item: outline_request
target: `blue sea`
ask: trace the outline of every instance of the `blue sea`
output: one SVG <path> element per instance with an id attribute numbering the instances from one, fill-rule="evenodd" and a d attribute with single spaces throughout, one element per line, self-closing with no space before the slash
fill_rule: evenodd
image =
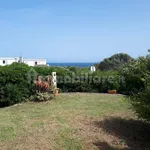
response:
<path id="1" fill-rule="evenodd" d="M 65 67 L 73 67 L 71 66 L 76 67 L 80 67 L 81 68 L 86 67 L 90 67 L 94 65 L 95 63 L 96 62 L 91 63 L 93 62 L 87 63 L 76 63 L 70 62 L 72 63 L 46 63 L 50 66 L 54 66 Z"/>

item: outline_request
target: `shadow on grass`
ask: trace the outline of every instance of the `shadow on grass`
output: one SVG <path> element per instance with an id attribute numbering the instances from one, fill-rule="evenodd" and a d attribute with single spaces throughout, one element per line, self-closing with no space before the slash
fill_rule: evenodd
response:
<path id="1" fill-rule="evenodd" d="M 93 143 L 98 149 L 103 150 L 116 150 L 118 149 L 114 148 L 111 146 L 106 142 L 96 142 L 98 143 Z"/>
<path id="2" fill-rule="evenodd" d="M 0 102 L 0 108 L 4 108 L 10 106 L 8 104 L 4 102 Z"/>
<path id="3" fill-rule="evenodd" d="M 137 120 L 128 120 L 120 118 L 110 118 L 102 121 L 97 122 L 99 121 L 94 122 L 94 125 L 98 127 L 99 128 L 103 129 L 107 134 L 112 135 L 122 140 L 127 144 L 128 148 L 120 149 L 123 150 L 131 150 L 129 149 L 136 150 L 150 150 L 150 124 Z M 108 149 L 113 150 L 117 150 L 117 149 L 112 147 L 106 142 L 98 142 L 93 144 L 102 150 Z"/>

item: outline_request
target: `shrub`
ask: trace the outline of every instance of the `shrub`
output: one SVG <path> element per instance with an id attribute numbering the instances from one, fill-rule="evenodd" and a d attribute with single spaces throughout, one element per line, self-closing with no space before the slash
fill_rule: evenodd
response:
<path id="1" fill-rule="evenodd" d="M 54 95 L 47 92 L 43 93 L 37 93 L 29 98 L 30 101 L 34 101 L 39 102 L 48 101 L 52 99 L 53 99 L 54 96 L 52 96 Z"/>
<path id="2" fill-rule="evenodd" d="M 123 76 L 125 80 L 125 84 L 120 87 L 120 90 L 125 92 L 123 93 L 125 94 L 131 94 L 136 92 L 137 94 L 139 90 L 140 91 L 145 89 L 145 82 L 146 74 L 148 70 L 148 61 L 147 57 L 140 57 L 136 60 L 133 60 L 131 61 L 127 64 L 122 67 L 119 72 L 121 76 Z"/>
<path id="3" fill-rule="evenodd" d="M 64 72 L 63 76 L 57 76 L 58 78 L 58 87 L 64 92 L 99 92 L 103 93 L 108 91 L 107 90 L 110 88 L 110 84 L 111 84 L 111 88 L 115 89 L 119 89 L 119 74 L 115 71 L 97 71 L 92 73 L 88 70 L 86 71 L 84 70 L 83 72 L 79 70 L 75 75 L 73 72 L 69 74 Z M 66 79 L 67 77 L 71 79 L 71 81 L 70 82 L 66 82 Z M 110 83 L 110 78 L 113 77 L 113 81 L 111 82 Z"/>
<path id="4" fill-rule="evenodd" d="M 150 69 L 149 67 L 150 57 L 146 56 L 148 57 L 140 57 L 135 61 L 131 63 L 128 64 L 125 69 L 124 72 L 125 77 L 126 81 L 126 87 L 127 93 L 131 94 L 129 97 L 129 99 L 138 117 L 146 121 L 150 122 Z M 133 91 L 128 91 L 131 90 Z"/>
<path id="5" fill-rule="evenodd" d="M 69 67 L 34 67 L 34 68 L 38 74 L 43 75 L 51 74 L 52 72 L 56 72 L 57 74 L 57 83 L 58 89 L 59 87 L 62 92 L 101 92 L 103 93 L 110 89 L 114 89 L 119 90 L 120 93 L 120 86 L 119 79 L 120 77 L 117 71 L 98 71 L 91 73 L 90 68 L 86 67 L 87 68 Z M 112 80 L 111 77 L 113 78 L 113 81 Z"/>
<path id="6" fill-rule="evenodd" d="M 37 66 L 33 68 L 33 72 L 34 74 L 34 69 L 37 74 L 36 76 L 41 76 L 46 77 L 47 75 L 51 75 L 52 72 L 57 72 L 57 77 L 58 83 L 57 85 L 59 89 L 63 92 L 107 92 L 108 89 L 118 89 L 118 91 L 120 87 L 119 84 L 119 76 L 117 72 L 113 71 L 97 71 L 93 73 L 91 73 L 89 68 L 65 67 L 39 67 Z M 2 106 L 6 106 L 14 104 L 19 102 L 23 102 L 23 101 L 36 93 L 37 87 L 34 83 L 35 79 L 36 78 L 32 77 L 32 82 L 28 82 L 28 72 L 32 68 L 24 64 L 18 63 L 14 63 L 11 65 L 2 67 L 1 65 L 0 68 L 0 105 Z M 50 87 L 43 90 L 42 88 L 42 91 L 49 91 L 53 89 L 53 87 L 48 86 Z M 114 77 L 114 81 L 110 83 L 110 77 Z M 70 78 L 69 82 L 65 79 Z M 44 77 L 42 81 L 45 81 Z M 97 82 L 97 78 L 98 76 L 98 80 Z"/>
<path id="7" fill-rule="evenodd" d="M 146 121 L 150 122 L 150 71 L 148 76 L 147 74 L 145 81 L 146 81 L 145 84 L 145 89 L 140 91 L 139 92 L 134 94 L 131 97 L 130 95 L 130 100 L 135 111 L 139 118 L 141 118 Z"/>
<path id="8" fill-rule="evenodd" d="M 27 65 L 18 63 L 14 63 L 14 64 L 8 66 L 0 67 L 0 106 L 7 106 L 12 105 L 17 103 L 22 102 L 26 99 L 30 97 L 30 95 L 34 94 L 35 92 L 34 86 L 33 83 L 29 83 L 27 77 L 27 73 L 30 69 Z"/>
<path id="9" fill-rule="evenodd" d="M 138 117 L 141 118 L 146 121 L 150 122 L 150 88 L 147 89 L 143 91 L 138 93 L 139 94 L 134 94 L 134 95 L 130 97 L 130 100 L 135 111 Z"/>
<path id="10" fill-rule="evenodd" d="M 108 92 L 106 91 L 110 88 L 115 89 L 119 89 L 119 76 L 117 72 L 111 71 L 105 71 L 103 72 L 97 71 L 93 73 L 89 72 L 79 72 L 75 74 L 73 72 L 69 74 L 64 72 L 64 74 L 63 75 L 59 75 L 57 76 L 58 82 L 58 87 L 64 92 Z M 113 79 L 113 80 L 111 79 L 112 77 Z"/>
<path id="11" fill-rule="evenodd" d="M 98 67 L 97 68 L 97 69 L 104 70 L 118 70 L 119 68 L 120 67 L 124 64 L 128 62 L 133 59 L 132 57 L 127 54 L 121 53 L 117 54 L 116 54 L 108 58 L 106 58 L 98 64 L 94 66 Z"/>
<path id="12" fill-rule="evenodd" d="M 53 79 L 53 77 L 49 75 L 47 76 L 46 77 L 46 78 L 41 77 L 43 76 L 37 76 L 37 78 L 34 82 L 36 87 L 36 91 L 41 93 L 42 91 L 42 93 L 46 92 L 50 92 L 51 91 L 52 92 L 53 91 L 55 87 L 52 81 Z"/>

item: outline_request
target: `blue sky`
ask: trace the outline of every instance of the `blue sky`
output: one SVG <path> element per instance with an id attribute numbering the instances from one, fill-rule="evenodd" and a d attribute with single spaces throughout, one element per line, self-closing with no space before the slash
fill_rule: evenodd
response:
<path id="1" fill-rule="evenodd" d="M 26 58 L 47 58 L 49 62 L 97 62 L 116 53 L 121 53 L 119 52 L 127 53 L 133 57 L 137 57 L 141 55 L 145 55 L 150 47 L 150 0 L 23 0 L 0 0 L 0 57 L 9 57 L 22 55 Z"/>

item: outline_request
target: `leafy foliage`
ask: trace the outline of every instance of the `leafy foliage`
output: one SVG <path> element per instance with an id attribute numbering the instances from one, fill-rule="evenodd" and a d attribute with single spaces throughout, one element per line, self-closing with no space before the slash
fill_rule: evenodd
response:
<path id="1" fill-rule="evenodd" d="M 146 89 L 138 93 L 133 95 L 133 96 L 130 97 L 130 100 L 133 106 L 135 111 L 139 118 L 141 118 L 145 120 L 145 121 L 149 121 L 150 123 L 150 88 Z"/>
<path id="2" fill-rule="evenodd" d="M 57 84 L 62 92 L 100 92 L 104 93 L 110 90 L 116 90 L 120 93 L 126 94 L 130 95 L 130 101 L 135 111 L 139 117 L 145 120 L 150 122 L 150 54 L 145 57 L 140 57 L 137 59 L 132 59 L 129 55 L 125 54 L 116 54 L 111 57 L 106 59 L 96 66 L 100 69 L 92 73 L 89 68 L 65 67 L 37 67 L 37 66 L 33 68 L 37 75 L 38 76 L 43 76 L 51 75 L 52 72 L 57 72 Z M 7 106 L 22 102 L 30 97 L 30 100 L 35 101 L 45 101 L 49 100 L 53 98 L 52 94 L 48 93 L 51 88 L 50 84 L 50 80 L 44 81 L 46 80 L 38 80 L 36 85 L 33 78 L 30 83 L 28 80 L 28 71 L 32 68 L 22 63 L 14 63 L 11 65 L 2 67 L 0 65 L 0 106 Z M 36 92 L 38 85 L 41 89 L 38 94 Z"/>
<path id="3" fill-rule="evenodd" d="M 147 57 L 139 57 L 138 59 L 130 61 L 130 62 L 122 66 L 122 67 L 119 72 L 120 75 L 124 77 L 125 81 L 125 84 L 121 86 L 121 91 L 124 91 L 124 94 L 128 94 L 137 93 L 142 90 L 146 88 L 145 87 L 146 77 L 149 71 L 148 68 L 148 61 Z"/>
<path id="4" fill-rule="evenodd" d="M 29 98 L 31 102 L 32 101 L 40 102 L 44 101 L 48 101 L 52 99 L 53 99 L 54 96 L 51 94 L 47 92 L 43 93 L 37 93 Z"/>
<path id="5" fill-rule="evenodd" d="M 0 106 L 6 106 L 21 102 L 23 101 L 35 92 L 33 83 L 29 83 L 27 79 L 27 73 L 29 69 L 29 67 L 28 66 L 24 64 L 15 63 L 9 66 L 1 67 L 0 68 Z"/>
<path id="6" fill-rule="evenodd" d="M 96 64 L 97 69 L 102 70 L 118 70 L 118 68 L 122 66 L 124 64 L 128 62 L 133 59 L 132 57 L 127 54 L 121 53 L 117 54 L 116 54 L 108 58 L 106 58 L 101 62 L 97 65 Z"/>
<path id="7" fill-rule="evenodd" d="M 140 57 L 136 60 L 133 61 L 129 63 L 124 66 L 123 67 L 120 73 L 125 76 L 126 85 L 124 88 L 126 93 L 131 95 L 129 97 L 129 99 L 135 111 L 139 118 L 141 118 L 146 121 L 150 122 L 150 66 L 149 68 L 150 63 L 150 59 L 149 55 L 145 57 Z"/>
<path id="8" fill-rule="evenodd" d="M 81 72 L 74 74 L 73 72 L 69 74 L 67 74 L 64 72 L 63 76 L 57 76 L 58 80 L 58 87 L 64 92 L 103 92 L 101 93 L 107 92 L 108 89 L 118 89 L 119 87 L 119 76 L 117 72 L 111 71 L 105 71 L 103 72 L 97 71 L 93 73 L 79 73 Z"/>

